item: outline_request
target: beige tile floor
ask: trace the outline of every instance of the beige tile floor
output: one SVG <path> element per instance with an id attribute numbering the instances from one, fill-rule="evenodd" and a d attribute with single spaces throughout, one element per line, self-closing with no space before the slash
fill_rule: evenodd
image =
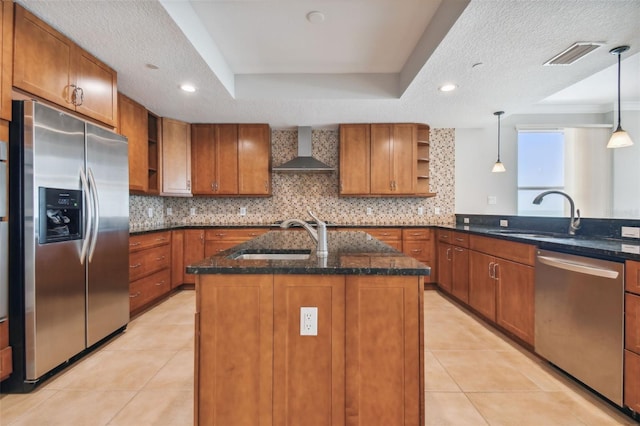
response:
<path id="1" fill-rule="evenodd" d="M 70 426 L 129 425 L 133 426 L 158 425 L 180 426 L 193 424 L 193 331 L 194 291 L 182 291 L 132 321 L 125 332 L 29 394 L 23 395 L 0 395 L 0 425 L 61 425 Z M 425 315 L 426 425 L 511 425 L 524 426 L 637 424 L 524 351 L 434 291 L 426 291 L 425 296 Z"/>

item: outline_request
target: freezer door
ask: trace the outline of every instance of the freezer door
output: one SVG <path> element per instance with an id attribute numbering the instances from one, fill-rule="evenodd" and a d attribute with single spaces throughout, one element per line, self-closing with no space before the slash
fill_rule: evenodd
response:
<path id="1" fill-rule="evenodd" d="M 75 190 L 81 189 L 79 175 L 84 166 L 84 122 L 62 112 L 34 102 L 25 102 L 24 133 L 24 237 L 25 323 L 26 380 L 35 380 L 44 374 L 85 349 L 85 268 L 80 261 L 81 240 L 68 241 L 48 244 L 39 244 L 38 226 L 33 225 L 39 223 L 39 187 L 63 188 Z"/>
<path id="2" fill-rule="evenodd" d="M 88 253 L 87 286 L 87 343 L 89 347 L 128 323 L 129 319 L 128 243 L 129 233 L 128 155 L 128 146 L 125 138 L 96 126 L 87 123 L 87 149 L 86 153 L 87 173 L 95 215 Z"/>

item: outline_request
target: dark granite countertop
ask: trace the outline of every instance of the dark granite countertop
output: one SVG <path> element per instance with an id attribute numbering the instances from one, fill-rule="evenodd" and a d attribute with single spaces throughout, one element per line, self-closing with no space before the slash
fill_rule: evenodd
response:
<path id="1" fill-rule="evenodd" d="M 338 231 L 328 230 L 329 254 L 327 258 L 318 258 L 315 253 L 316 245 L 307 232 L 289 231 L 273 231 L 222 252 L 187 267 L 187 272 L 197 274 L 312 274 L 335 275 L 389 275 L 426 276 L 430 274 L 430 268 L 418 261 L 373 238 L 364 232 Z M 311 254 L 306 260 L 241 260 L 232 258 L 232 255 L 246 253 L 262 253 L 275 251 L 282 253 L 298 253 L 305 250 Z"/>

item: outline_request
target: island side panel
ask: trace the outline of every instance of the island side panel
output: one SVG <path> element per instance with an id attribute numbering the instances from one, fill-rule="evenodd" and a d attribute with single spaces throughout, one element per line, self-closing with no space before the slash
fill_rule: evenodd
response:
<path id="1" fill-rule="evenodd" d="M 196 350 L 195 425 L 245 425 L 272 426 L 273 324 L 273 275 L 217 275 L 196 275 L 196 332 Z"/>
<path id="2" fill-rule="evenodd" d="M 360 276 L 347 276 L 346 289 L 346 420 L 347 426 L 404 425 L 418 426 L 424 422 L 422 413 L 423 383 L 419 375 L 423 371 L 420 333 L 422 329 L 420 313 L 423 283 L 423 278 L 414 276 Z"/>
<path id="3" fill-rule="evenodd" d="M 345 389 L 345 275 L 275 275 L 274 283 L 274 425 L 316 425 L 337 426 L 344 425 Z M 300 336 L 300 307 L 318 307 L 318 325 L 317 336 Z"/>

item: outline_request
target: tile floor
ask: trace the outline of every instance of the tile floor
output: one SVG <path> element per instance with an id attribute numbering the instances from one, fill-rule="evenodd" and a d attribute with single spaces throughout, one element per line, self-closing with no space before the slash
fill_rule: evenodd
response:
<path id="1" fill-rule="evenodd" d="M 125 332 L 30 394 L 22 395 L 0 395 L 0 425 L 63 425 L 68 426 L 83 425 L 153 425 L 184 426 L 193 424 L 193 319 L 194 291 L 181 291 L 132 321 Z M 511 425 L 524 426 L 637 424 L 518 347 L 434 291 L 426 291 L 425 296 L 425 315 L 426 425 Z"/>

